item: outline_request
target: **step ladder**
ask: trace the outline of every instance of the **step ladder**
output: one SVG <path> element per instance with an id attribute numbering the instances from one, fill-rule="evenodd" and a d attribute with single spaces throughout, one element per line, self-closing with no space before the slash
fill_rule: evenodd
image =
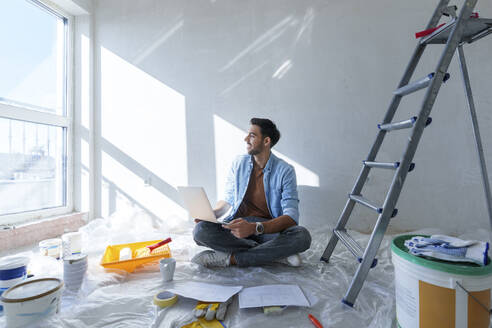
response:
<path id="1" fill-rule="evenodd" d="M 393 97 L 382 123 L 377 126 L 379 130 L 375 141 L 367 157 L 363 162 L 362 168 L 333 232 L 328 244 L 321 258 L 322 261 L 328 262 L 339 240 L 355 256 L 359 263 L 356 273 L 342 302 L 352 308 L 370 269 L 377 265 L 376 255 L 388 226 L 390 219 L 396 216 L 398 211 L 395 207 L 407 175 L 415 168 L 413 160 L 417 147 L 424 130 L 433 121 L 429 116 L 441 86 L 449 77 L 447 70 L 454 54 L 457 50 L 459 56 L 461 69 L 476 141 L 487 205 L 490 222 L 492 227 L 492 213 L 490 189 L 481 140 L 463 51 L 462 47 L 464 43 L 472 43 L 492 33 L 492 19 L 480 19 L 477 14 L 471 15 L 477 0 L 465 0 L 459 14 L 456 15 L 457 6 L 448 6 L 449 0 L 440 0 L 427 26 L 428 35 L 420 39 L 416 47 L 397 89 L 393 92 Z M 378 218 L 365 250 L 347 233 L 346 225 L 356 203 L 369 208 L 378 213 Z M 395 171 L 391 185 L 382 206 L 377 205 L 362 196 L 361 192 L 369 173 L 373 169 L 389 169 Z M 400 160 L 390 163 L 376 162 L 376 156 L 387 132 L 400 129 L 411 129 L 407 145 Z M 434 72 L 414 82 L 409 82 L 427 44 L 446 44 Z M 399 122 L 391 122 L 403 96 L 417 91 L 427 87 L 420 112 L 409 119 Z M 444 14 L 450 18 L 449 22 L 436 26 Z"/>

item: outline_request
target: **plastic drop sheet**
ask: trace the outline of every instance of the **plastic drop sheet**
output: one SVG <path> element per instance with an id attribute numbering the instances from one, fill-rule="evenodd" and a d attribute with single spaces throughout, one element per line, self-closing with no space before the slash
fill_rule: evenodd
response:
<path id="1" fill-rule="evenodd" d="M 303 265 L 297 269 L 280 264 L 272 264 L 261 267 L 241 268 L 232 267 L 212 269 L 205 268 L 189 262 L 193 255 L 205 249 L 196 245 L 191 238 L 193 223 L 177 218 L 181 222 L 173 226 L 160 224 L 139 211 L 116 213 L 107 219 L 95 219 L 79 230 L 83 232 L 83 252 L 89 254 L 89 268 L 81 289 L 77 294 L 63 290 L 60 313 L 36 323 L 33 327 L 160 327 L 164 328 L 179 327 L 194 321 L 191 312 L 197 301 L 180 297 L 175 305 L 161 310 L 154 306 L 152 301 L 155 294 L 165 290 L 170 284 L 162 281 L 158 265 L 147 265 L 130 274 L 122 271 L 106 271 L 98 264 L 107 245 L 172 237 L 171 250 L 177 261 L 174 282 L 192 281 L 228 285 L 239 285 L 250 287 L 268 284 L 298 284 L 309 300 L 311 307 L 288 307 L 280 313 L 267 315 L 260 308 L 239 309 L 237 295 L 229 307 L 224 323 L 226 327 L 314 327 L 308 319 L 308 313 L 312 314 L 326 327 L 396 327 L 395 309 L 394 270 L 391 261 L 390 243 L 394 236 L 389 235 L 385 237 L 378 253 L 378 265 L 371 270 L 356 301 L 354 309 L 340 303 L 357 268 L 357 263 L 345 247 L 337 246 L 328 264 L 319 260 L 331 235 L 330 228 L 311 230 L 313 240 L 311 248 L 302 254 Z M 28 270 L 37 277 L 62 277 L 63 262 L 40 255 L 36 247 L 25 253 L 31 260 Z M 488 232 L 484 230 L 460 237 L 464 238 L 488 240 Z M 355 239 L 364 247 L 370 236 L 351 231 Z M 439 233 L 444 231 L 430 230 L 417 233 Z M 5 315 L 0 320 L 0 327 L 5 326 Z"/>

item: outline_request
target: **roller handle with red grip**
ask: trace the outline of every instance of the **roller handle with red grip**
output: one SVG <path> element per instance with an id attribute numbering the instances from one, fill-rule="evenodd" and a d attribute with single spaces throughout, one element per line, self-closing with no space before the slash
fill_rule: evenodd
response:
<path id="1" fill-rule="evenodd" d="M 172 241 L 172 239 L 170 238 L 168 238 L 164 240 L 152 245 L 146 246 L 151 252 L 156 248 L 157 248 L 166 244 Z"/>

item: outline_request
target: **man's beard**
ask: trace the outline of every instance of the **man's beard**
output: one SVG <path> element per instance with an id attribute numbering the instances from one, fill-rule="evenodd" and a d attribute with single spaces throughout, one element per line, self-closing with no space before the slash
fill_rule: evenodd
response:
<path id="1" fill-rule="evenodd" d="M 248 154 L 251 155 L 255 155 L 259 154 L 263 150 L 261 146 L 261 145 L 258 146 L 254 148 L 250 148 L 252 149 L 248 150 Z"/>

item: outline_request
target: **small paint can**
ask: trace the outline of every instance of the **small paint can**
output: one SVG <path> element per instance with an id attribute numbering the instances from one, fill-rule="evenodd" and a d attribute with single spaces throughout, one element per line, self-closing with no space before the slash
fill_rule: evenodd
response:
<path id="1" fill-rule="evenodd" d="M 49 239 L 39 242 L 39 247 L 41 255 L 53 257 L 57 259 L 59 259 L 61 255 L 62 240 L 59 238 L 55 238 L 53 239 Z"/>

